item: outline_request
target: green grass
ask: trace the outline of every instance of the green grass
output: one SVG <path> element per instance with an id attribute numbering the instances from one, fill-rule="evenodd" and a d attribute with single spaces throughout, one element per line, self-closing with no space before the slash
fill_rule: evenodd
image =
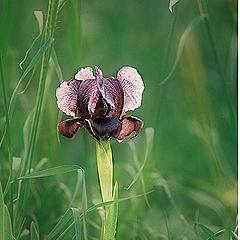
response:
<path id="1" fill-rule="evenodd" d="M 204 239 L 237 240 L 237 138 L 236 134 L 237 92 L 237 0 L 211 1 L 200 0 L 196 1 L 181 0 L 169 11 L 169 1 L 126 1 L 78 1 L 22 1 L 14 2 L 2 0 L 0 10 L 0 53 L 1 57 L 0 74 L 0 177 L 0 234 L 3 239 L 61 239 L 103 239 L 104 228 L 112 239 L 116 222 L 116 239 L 161 239 L 176 240 L 181 239 L 196 240 Z M 59 112 L 56 102 L 55 91 L 62 80 L 70 80 L 79 68 L 98 65 L 106 76 L 114 76 L 122 66 L 129 65 L 137 68 L 143 77 L 145 88 L 141 107 L 132 113 L 144 121 L 144 128 L 139 135 L 130 142 L 126 140 L 120 143 L 112 139 L 113 167 L 112 184 L 116 183 L 114 200 L 102 201 L 99 183 L 95 142 L 83 128 L 72 140 L 58 135 L 57 123 L 67 117 Z M 108 210 L 112 225 L 104 226 L 104 208 Z"/>

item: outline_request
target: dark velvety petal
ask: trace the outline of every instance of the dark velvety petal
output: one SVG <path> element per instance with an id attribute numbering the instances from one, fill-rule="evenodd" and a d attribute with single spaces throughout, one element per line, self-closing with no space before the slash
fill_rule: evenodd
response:
<path id="1" fill-rule="evenodd" d="M 81 120 L 78 119 L 71 119 L 63 121 L 58 124 L 58 129 L 61 134 L 66 137 L 71 138 L 72 138 L 79 128 L 83 127 L 79 121 Z"/>
<path id="2" fill-rule="evenodd" d="M 124 111 L 133 110 L 136 108 L 140 107 L 142 98 L 142 94 L 144 89 L 144 86 L 141 75 L 137 72 L 137 70 L 131 67 L 122 67 L 124 68 L 120 69 L 117 75 L 117 79 L 119 80 L 122 86 L 124 93 Z"/>
<path id="3" fill-rule="evenodd" d="M 102 96 L 110 106 L 112 108 L 109 112 L 106 117 L 109 118 L 120 117 L 121 113 L 122 113 L 124 100 L 124 95 L 122 87 L 120 83 L 117 78 L 112 78 L 106 79 L 102 77 L 102 73 L 100 69 L 96 67 L 95 66 L 96 72 L 96 77 L 98 88 L 102 95 Z"/>
<path id="4" fill-rule="evenodd" d="M 67 114 L 68 115 L 75 117 L 78 117 L 78 108 L 77 99 L 79 87 L 82 81 L 76 80 L 74 79 L 70 81 L 63 81 L 60 85 L 56 90 L 57 103 L 60 110 Z"/>
<path id="5" fill-rule="evenodd" d="M 80 115 L 81 118 L 86 119 L 87 119 L 93 116 L 95 111 L 95 108 L 99 98 L 100 93 L 97 86 L 97 82 L 94 78 L 94 80 L 84 80 L 80 86 L 78 96 L 78 103 Z"/>
<path id="6" fill-rule="evenodd" d="M 121 129 L 122 123 L 123 122 L 119 120 L 114 118 L 110 119 L 111 118 L 99 118 L 97 119 L 90 119 L 86 120 L 86 124 L 85 126 L 92 135 L 98 140 L 99 140 L 102 138 L 111 138 L 109 137 L 117 138 Z"/>
<path id="7" fill-rule="evenodd" d="M 122 119 L 122 128 L 120 133 L 118 137 L 119 142 L 120 141 L 129 136 L 134 132 L 136 132 L 136 135 L 132 137 L 134 137 L 139 133 L 143 125 L 143 122 L 139 119 L 135 117 L 132 117 L 128 115 L 124 115 Z"/>

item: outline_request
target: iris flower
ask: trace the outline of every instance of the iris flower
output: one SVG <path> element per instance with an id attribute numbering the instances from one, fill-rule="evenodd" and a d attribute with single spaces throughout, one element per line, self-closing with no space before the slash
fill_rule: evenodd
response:
<path id="1" fill-rule="evenodd" d="M 70 138 L 74 136 L 79 128 L 85 127 L 88 131 L 96 140 L 107 139 L 111 137 L 116 138 L 120 141 L 129 136 L 134 132 L 138 135 L 144 123 L 138 118 L 126 114 L 127 111 L 140 107 L 144 85 L 141 77 L 137 70 L 131 67 L 124 67 L 117 72 L 117 77 L 104 78 L 101 70 L 97 67 L 95 67 L 96 73 L 94 77 L 92 68 L 87 67 L 79 70 L 74 79 L 67 81 L 63 81 L 56 90 L 57 102 L 59 109 L 67 115 L 71 116 L 74 118 L 63 121 L 58 124 L 58 129 L 61 134 Z"/>

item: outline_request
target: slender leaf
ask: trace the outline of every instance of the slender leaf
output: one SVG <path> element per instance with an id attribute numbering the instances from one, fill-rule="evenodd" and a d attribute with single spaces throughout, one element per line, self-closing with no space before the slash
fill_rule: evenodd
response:
<path id="1" fill-rule="evenodd" d="M 72 216 L 72 210 L 70 209 L 68 209 L 65 213 L 60 219 L 53 229 L 51 231 L 46 238 L 46 240 L 51 240 L 56 238 L 56 236 L 57 236 L 63 232 L 65 226 L 70 222 L 71 225 L 73 223 Z"/>
<path id="2" fill-rule="evenodd" d="M 144 160 L 142 165 L 137 173 L 133 179 L 131 183 L 127 188 L 128 189 L 130 189 L 133 184 L 138 180 L 139 176 L 141 176 L 142 172 L 147 160 L 152 148 L 153 141 L 154 135 L 154 129 L 152 128 L 146 128 L 145 131 L 145 149 Z"/>
<path id="3" fill-rule="evenodd" d="M 50 40 L 49 38 L 39 50 L 33 58 L 23 73 L 21 77 L 18 82 L 18 83 L 13 92 L 11 98 L 9 106 L 8 112 L 10 119 L 11 120 L 15 104 L 17 92 L 22 82 L 27 75 L 39 61 L 44 54 L 51 45 L 54 40 L 52 37 Z"/>
<path id="4" fill-rule="evenodd" d="M 174 5 L 178 2 L 180 1 L 178 0 L 170 0 L 169 3 L 169 9 L 172 14 L 173 10 L 174 9 L 172 9 Z"/>
<path id="5" fill-rule="evenodd" d="M 5 117 L 6 121 L 6 128 L 8 152 L 9 171 L 9 177 L 10 187 L 9 185 L 10 191 L 10 214 L 12 218 L 13 212 L 13 191 L 11 182 L 12 180 L 12 169 L 13 165 L 12 146 L 11 134 L 10 121 L 10 117 L 7 109 L 8 109 L 7 97 L 5 85 L 4 72 L 2 58 L 2 56 L 0 56 L 0 75 L 2 86 L 2 92 L 4 104 Z M 8 184 L 7 185 L 8 187 Z"/>
<path id="6" fill-rule="evenodd" d="M 79 210 L 76 208 L 71 208 L 73 214 L 74 224 L 75 226 L 76 240 L 81 240 L 81 224 L 80 220 L 81 218 Z"/>
<path id="7" fill-rule="evenodd" d="M 183 51 L 183 49 L 185 45 L 186 40 L 191 31 L 197 26 L 198 26 L 201 21 L 202 21 L 204 17 L 200 16 L 198 16 L 188 25 L 181 37 L 179 42 L 176 56 L 175 61 L 170 71 L 165 79 L 161 81 L 159 85 L 161 85 L 167 82 L 172 75 L 175 70 L 177 66 Z"/>
<path id="8" fill-rule="evenodd" d="M 46 177 L 56 175 L 63 174 L 69 172 L 75 171 L 80 169 L 82 168 L 76 165 L 64 165 L 62 166 L 56 167 L 43 170 L 36 172 L 31 173 L 26 175 L 22 177 L 17 178 L 18 180 L 23 179 L 35 178 Z"/>
<path id="9" fill-rule="evenodd" d="M 83 214 L 82 212 L 83 218 L 83 232 L 84 240 L 87 240 L 88 239 L 87 234 L 86 216 L 87 212 L 87 197 L 86 188 L 85 177 L 85 173 L 86 172 L 82 171 L 82 182 L 83 180 L 82 187 L 82 208 Z"/>
<path id="10" fill-rule="evenodd" d="M 197 225 L 198 226 L 202 229 L 205 234 L 212 240 L 218 240 L 214 233 L 214 231 L 213 233 L 210 229 L 203 225 L 199 223 L 196 223 Z"/>
<path id="11" fill-rule="evenodd" d="M 39 30 L 39 34 L 33 41 L 29 49 L 27 50 L 23 59 L 20 63 L 20 65 L 19 63 L 21 69 L 22 69 L 22 65 L 25 61 L 26 60 L 29 53 L 33 47 L 34 45 L 37 41 L 41 35 L 42 34 L 43 24 L 43 15 L 41 11 L 34 11 L 34 16 L 35 16 L 38 23 Z"/>
<path id="12" fill-rule="evenodd" d="M 52 52 L 51 54 L 53 55 L 51 55 L 55 68 L 59 81 L 60 82 L 64 81 L 63 80 L 63 76 L 58 60 L 56 53 L 54 48 L 52 48 Z"/>
<path id="13" fill-rule="evenodd" d="M 31 240 L 39 240 L 39 234 L 33 221 L 31 224 L 30 230 L 30 234 Z"/>
<path id="14" fill-rule="evenodd" d="M 136 147 L 133 141 L 129 141 L 129 145 L 133 154 L 133 159 L 135 164 L 137 168 L 137 171 L 140 171 L 140 165 L 139 160 L 137 154 Z M 142 173 L 141 171 L 140 177 L 140 181 L 141 179 L 143 193 L 146 193 L 144 178 Z M 145 199 L 146 203 L 148 206 L 149 208 L 150 206 L 149 202 L 147 196 L 147 195 L 145 195 Z"/>
<path id="15" fill-rule="evenodd" d="M 12 230 L 12 226 L 10 217 L 9 212 L 7 207 L 4 203 L 3 193 L 1 183 L 0 181 L 0 239 L 3 240 L 10 240 L 14 239 L 13 236 Z"/>

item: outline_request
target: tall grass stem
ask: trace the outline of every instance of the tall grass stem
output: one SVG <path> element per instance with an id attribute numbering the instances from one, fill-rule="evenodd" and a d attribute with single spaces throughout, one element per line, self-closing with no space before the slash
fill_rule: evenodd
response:
<path id="1" fill-rule="evenodd" d="M 4 103 L 4 107 L 6 122 L 6 130 L 8 146 L 9 167 L 9 173 L 10 191 L 10 206 L 9 211 L 10 209 L 10 216 L 12 220 L 13 214 L 13 198 L 12 179 L 12 168 L 13 164 L 12 149 L 11 134 L 9 117 L 8 112 L 8 105 L 7 100 L 5 83 L 4 76 L 4 72 L 3 65 L 2 56 L 0 56 L 0 70 L 1 74 L 2 90 L 3 99 Z"/>

